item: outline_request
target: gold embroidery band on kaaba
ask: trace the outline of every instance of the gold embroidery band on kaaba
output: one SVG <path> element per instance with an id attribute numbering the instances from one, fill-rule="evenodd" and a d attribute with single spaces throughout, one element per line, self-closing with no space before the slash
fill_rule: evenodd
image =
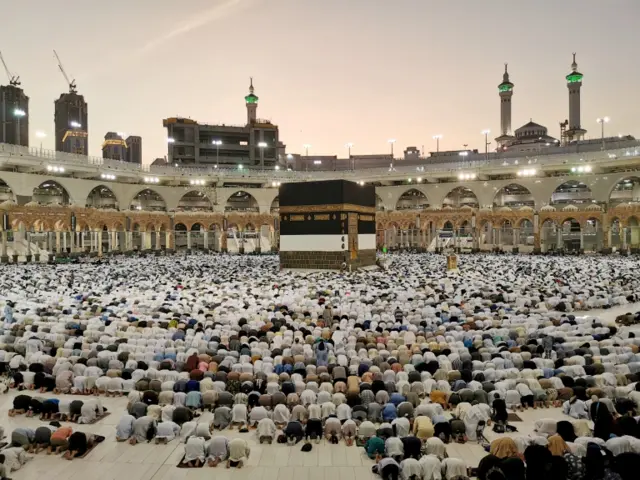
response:
<path id="1" fill-rule="evenodd" d="M 343 212 L 349 212 L 369 214 L 375 215 L 376 211 L 376 207 L 370 207 L 352 204 L 327 204 L 323 205 L 282 206 L 279 209 L 280 213 L 320 213 Z"/>

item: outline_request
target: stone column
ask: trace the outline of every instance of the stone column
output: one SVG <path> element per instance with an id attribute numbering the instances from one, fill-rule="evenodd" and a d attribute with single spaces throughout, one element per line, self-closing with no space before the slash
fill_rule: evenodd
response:
<path id="1" fill-rule="evenodd" d="M 191 250 L 191 231 L 188 230 L 187 233 L 187 250 Z"/>
<path id="2" fill-rule="evenodd" d="M 144 232 L 140 232 L 140 249 L 142 250 L 146 250 L 147 248 L 147 235 L 148 235 L 146 231 L 142 231 Z"/>
<path id="3" fill-rule="evenodd" d="M 62 247 L 64 252 L 66 253 L 67 251 L 67 233 L 68 232 L 64 231 L 62 233 L 61 231 L 62 239 Z"/>
<path id="4" fill-rule="evenodd" d="M 513 237 L 513 245 L 514 247 L 518 247 L 520 244 L 520 229 L 516 227 L 512 229 Z"/>
<path id="5" fill-rule="evenodd" d="M 97 233 L 96 231 L 97 249 L 98 255 L 101 256 L 103 255 L 102 231 L 98 231 Z M 108 244 L 110 250 L 110 237 L 108 234 Z"/>
<path id="6" fill-rule="evenodd" d="M 74 231 L 70 231 L 70 249 L 71 253 L 73 253 L 75 249 L 75 238 L 76 232 Z"/>
<path id="7" fill-rule="evenodd" d="M 629 227 L 623 227 L 622 230 L 621 234 L 622 236 L 622 249 L 625 250 L 627 249 L 627 228 Z"/>
<path id="8" fill-rule="evenodd" d="M 220 244 L 221 252 L 227 252 L 227 236 L 225 231 L 224 230 L 220 232 L 221 238 Z"/>
<path id="9" fill-rule="evenodd" d="M 580 251 L 584 251 L 584 233 L 581 227 L 580 234 Z"/>
<path id="10" fill-rule="evenodd" d="M 208 241 L 208 232 L 209 231 L 205 230 L 203 235 L 204 241 L 204 249 L 208 251 L 210 248 Z"/>
<path id="11" fill-rule="evenodd" d="M 172 232 L 168 231 L 166 233 L 166 248 L 169 249 L 174 249 L 175 247 L 173 241 L 173 239 Z"/>
<path id="12" fill-rule="evenodd" d="M 60 232 L 56 230 L 55 235 L 55 252 L 58 253 L 60 252 L 61 246 Z"/>
<path id="13" fill-rule="evenodd" d="M 161 248 L 161 239 L 160 237 L 161 233 L 158 229 L 156 232 L 155 238 L 156 242 L 155 248 L 156 250 L 160 250 Z"/>

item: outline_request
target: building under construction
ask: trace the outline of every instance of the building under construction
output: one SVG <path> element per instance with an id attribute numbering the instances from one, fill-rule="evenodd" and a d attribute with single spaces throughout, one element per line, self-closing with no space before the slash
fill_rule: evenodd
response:
<path id="1" fill-rule="evenodd" d="M 55 112 L 54 117 L 55 129 L 56 151 L 85 155 L 88 155 L 88 106 L 83 96 L 77 93 L 75 80 L 70 80 L 58 56 L 54 51 L 60 69 L 69 87 L 69 92 L 61 94 L 59 98 L 54 103 Z"/>
<path id="2" fill-rule="evenodd" d="M 0 143 L 5 143 L 24 146 L 29 146 L 29 99 L 20 86 L 21 84 L 18 76 L 13 75 L 8 68 L 1 54 L 0 55 L 0 60 L 8 77 L 9 85 L 0 85 Z"/>

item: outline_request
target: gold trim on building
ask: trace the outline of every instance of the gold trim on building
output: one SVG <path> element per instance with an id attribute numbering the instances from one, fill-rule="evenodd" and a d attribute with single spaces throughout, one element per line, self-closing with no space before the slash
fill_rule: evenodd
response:
<path id="1" fill-rule="evenodd" d="M 375 207 L 369 207 L 352 204 L 327 204 L 323 205 L 290 206 L 280 206 L 279 213 L 322 213 L 343 212 L 371 214 L 375 215 L 376 211 Z"/>

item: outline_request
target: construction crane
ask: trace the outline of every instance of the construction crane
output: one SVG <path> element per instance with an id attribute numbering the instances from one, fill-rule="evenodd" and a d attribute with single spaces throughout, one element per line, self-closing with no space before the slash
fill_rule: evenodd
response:
<path id="1" fill-rule="evenodd" d="M 54 49 L 54 54 L 58 62 L 58 66 L 66 81 L 69 87 L 69 93 L 75 94 L 77 91 L 75 80 L 69 80 L 69 78 L 56 51 Z"/>
<path id="2" fill-rule="evenodd" d="M 3 57 L 1 51 L 0 54 L 0 61 L 1 61 L 3 65 L 11 86 L 19 86 L 21 83 L 19 77 L 20 76 L 14 76 L 10 71 Z"/>

